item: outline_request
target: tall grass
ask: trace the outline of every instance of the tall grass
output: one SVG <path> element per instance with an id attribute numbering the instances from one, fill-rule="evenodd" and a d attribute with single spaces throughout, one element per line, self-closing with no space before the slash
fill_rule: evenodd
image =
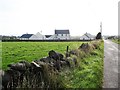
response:
<path id="1" fill-rule="evenodd" d="M 99 42 L 99 47 L 95 50 L 88 54 L 83 58 L 82 59 L 78 57 L 79 65 L 79 66 L 73 69 L 67 70 L 66 69 L 64 74 L 62 71 L 61 75 L 62 81 L 63 79 L 62 83 L 63 82 L 65 87 L 68 88 L 102 88 L 103 70 L 103 58 L 104 54 L 103 56 L 104 52 L 103 54 L 104 47 L 103 40 L 100 44 Z"/>

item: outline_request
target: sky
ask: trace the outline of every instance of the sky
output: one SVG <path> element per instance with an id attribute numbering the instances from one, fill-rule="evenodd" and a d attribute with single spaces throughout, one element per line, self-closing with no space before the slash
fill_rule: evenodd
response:
<path id="1" fill-rule="evenodd" d="M 70 34 L 73 36 L 80 36 L 87 32 L 93 34 L 91 35 L 96 35 L 100 30 L 100 22 L 102 22 L 102 35 L 117 35 L 118 33 L 118 1 L 120 0 L 0 0 L 0 35 L 13 35 L 20 36 L 23 34 L 27 33 L 31 34 L 35 34 L 38 32 L 42 33 L 44 35 L 53 35 L 55 29 L 61 30 L 68 29 L 70 30 Z"/>

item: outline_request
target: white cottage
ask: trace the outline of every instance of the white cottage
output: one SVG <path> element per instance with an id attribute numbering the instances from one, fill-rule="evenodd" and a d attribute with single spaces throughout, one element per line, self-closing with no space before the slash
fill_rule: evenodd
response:
<path id="1" fill-rule="evenodd" d="M 45 35 L 43 35 L 38 32 L 39 33 L 33 34 L 24 34 L 19 38 L 22 40 L 44 40 L 45 39 Z"/>
<path id="2" fill-rule="evenodd" d="M 84 35 L 80 37 L 80 40 L 94 40 L 95 38 L 95 36 L 94 36 L 89 33 L 85 33 Z"/>
<path id="3" fill-rule="evenodd" d="M 69 30 L 55 30 L 54 40 L 55 39 L 66 40 L 70 39 L 70 34 Z"/>
<path id="4" fill-rule="evenodd" d="M 37 33 L 33 35 L 28 39 L 32 40 L 44 40 L 45 39 L 45 35 L 43 35 L 38 32 L 39 33 Z"/>

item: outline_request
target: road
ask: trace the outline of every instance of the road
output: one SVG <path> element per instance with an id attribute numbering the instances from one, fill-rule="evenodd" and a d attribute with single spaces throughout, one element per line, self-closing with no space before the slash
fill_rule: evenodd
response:
<path id="1" fill-rule="evenodd" d="M 119 62 L 119 67 L 118 64 L 118 59 L 120 56 L 120 54 L 118 58 L 118 52 L 120 53 L 119 49 L 118 48 L 118 44 L 115 43 L 109 40 L 104 40 L 104 75 L 103 84 L 103 88 L 118 88 L 119 85 L 119 89 L 120 88 L 120 84 L 118 85 L 118 77 L 120 80 L 120 76 L 118 74 L 118 67 L 120 68 L 120 64 Z"/>

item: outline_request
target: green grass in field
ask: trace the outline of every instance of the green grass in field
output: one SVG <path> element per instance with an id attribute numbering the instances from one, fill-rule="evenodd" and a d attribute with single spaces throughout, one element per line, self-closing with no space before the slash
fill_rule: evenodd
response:
<path id="1" fill-rule="evenodd" d="M 20 61 L 22 60 L 26 60 L 30 62 L 34 60 L 37 60 L 43 57 L 48 56 L 48 52 L 51 50 L 54 50 L 63 54 L 65 54 L 66 50 L 66 48 L 68 45 L 70 49 L 72 49 L 80 46 L 81 44 L 81 42 L 2 42 L 2 67 L 3 69 L 7 69 L 7 65 L 11 63 L 15 63 Z"/>
<path id="2" fill-rule="evenodd" d="M 62 71 L 61 70 L 60 76 L 59 78 L 61 83 L 62 83 L 64 87 L 69 88 L 100 88 L 102 87 L 103 71 L 103 60 L 104 52 L 103 54 L 104 46 L 103 41 L 101 45 L 100 44 L 100 49 L 97 49 L 95 50 L 91 53 L 87 55 L 82 59 L 78 58 L 79 62 L 79 66 L 71 69 L 67 68 Z M 74 49 L 78 48 L 81 44 L 83 42 L 2 42 L 2 65 L 3 69 L 7 69 L 7 65 L 10 63 L 13 63 L 18 62 L 21 60 L 26 60 L 30 62 L 33 60 L 36 60 L 46 56 L 48 56 L 48 52 L 51 50 L 54 50 L 63 54 L 65 54 L 66 50 L 66 48 L 68 45 L 70 49 Z"/>
<path id="3" fill-rule="evenodd" d="M 104 46 L 103 41 L 100 47 L 100 49 L 98 49 L 92 52 L 93 53 L 95 54 L 90 54 L 85 57 L 86 58 L 81 59 L 79 64 L 81 65 L 79 67 L 69 71 L 66 73 L 61 74 L 61 77 L 63 85 L 65 85 L 65 87 L 70 88 L 102 88 L 103 74 L 103 60 L 104 52 L 103 54 Z"/>
<path id="4" fill-rule="evenodd" d="M 118 44 L 120 44 L 120 39 L 112 39 L 112 41 Z"/>

